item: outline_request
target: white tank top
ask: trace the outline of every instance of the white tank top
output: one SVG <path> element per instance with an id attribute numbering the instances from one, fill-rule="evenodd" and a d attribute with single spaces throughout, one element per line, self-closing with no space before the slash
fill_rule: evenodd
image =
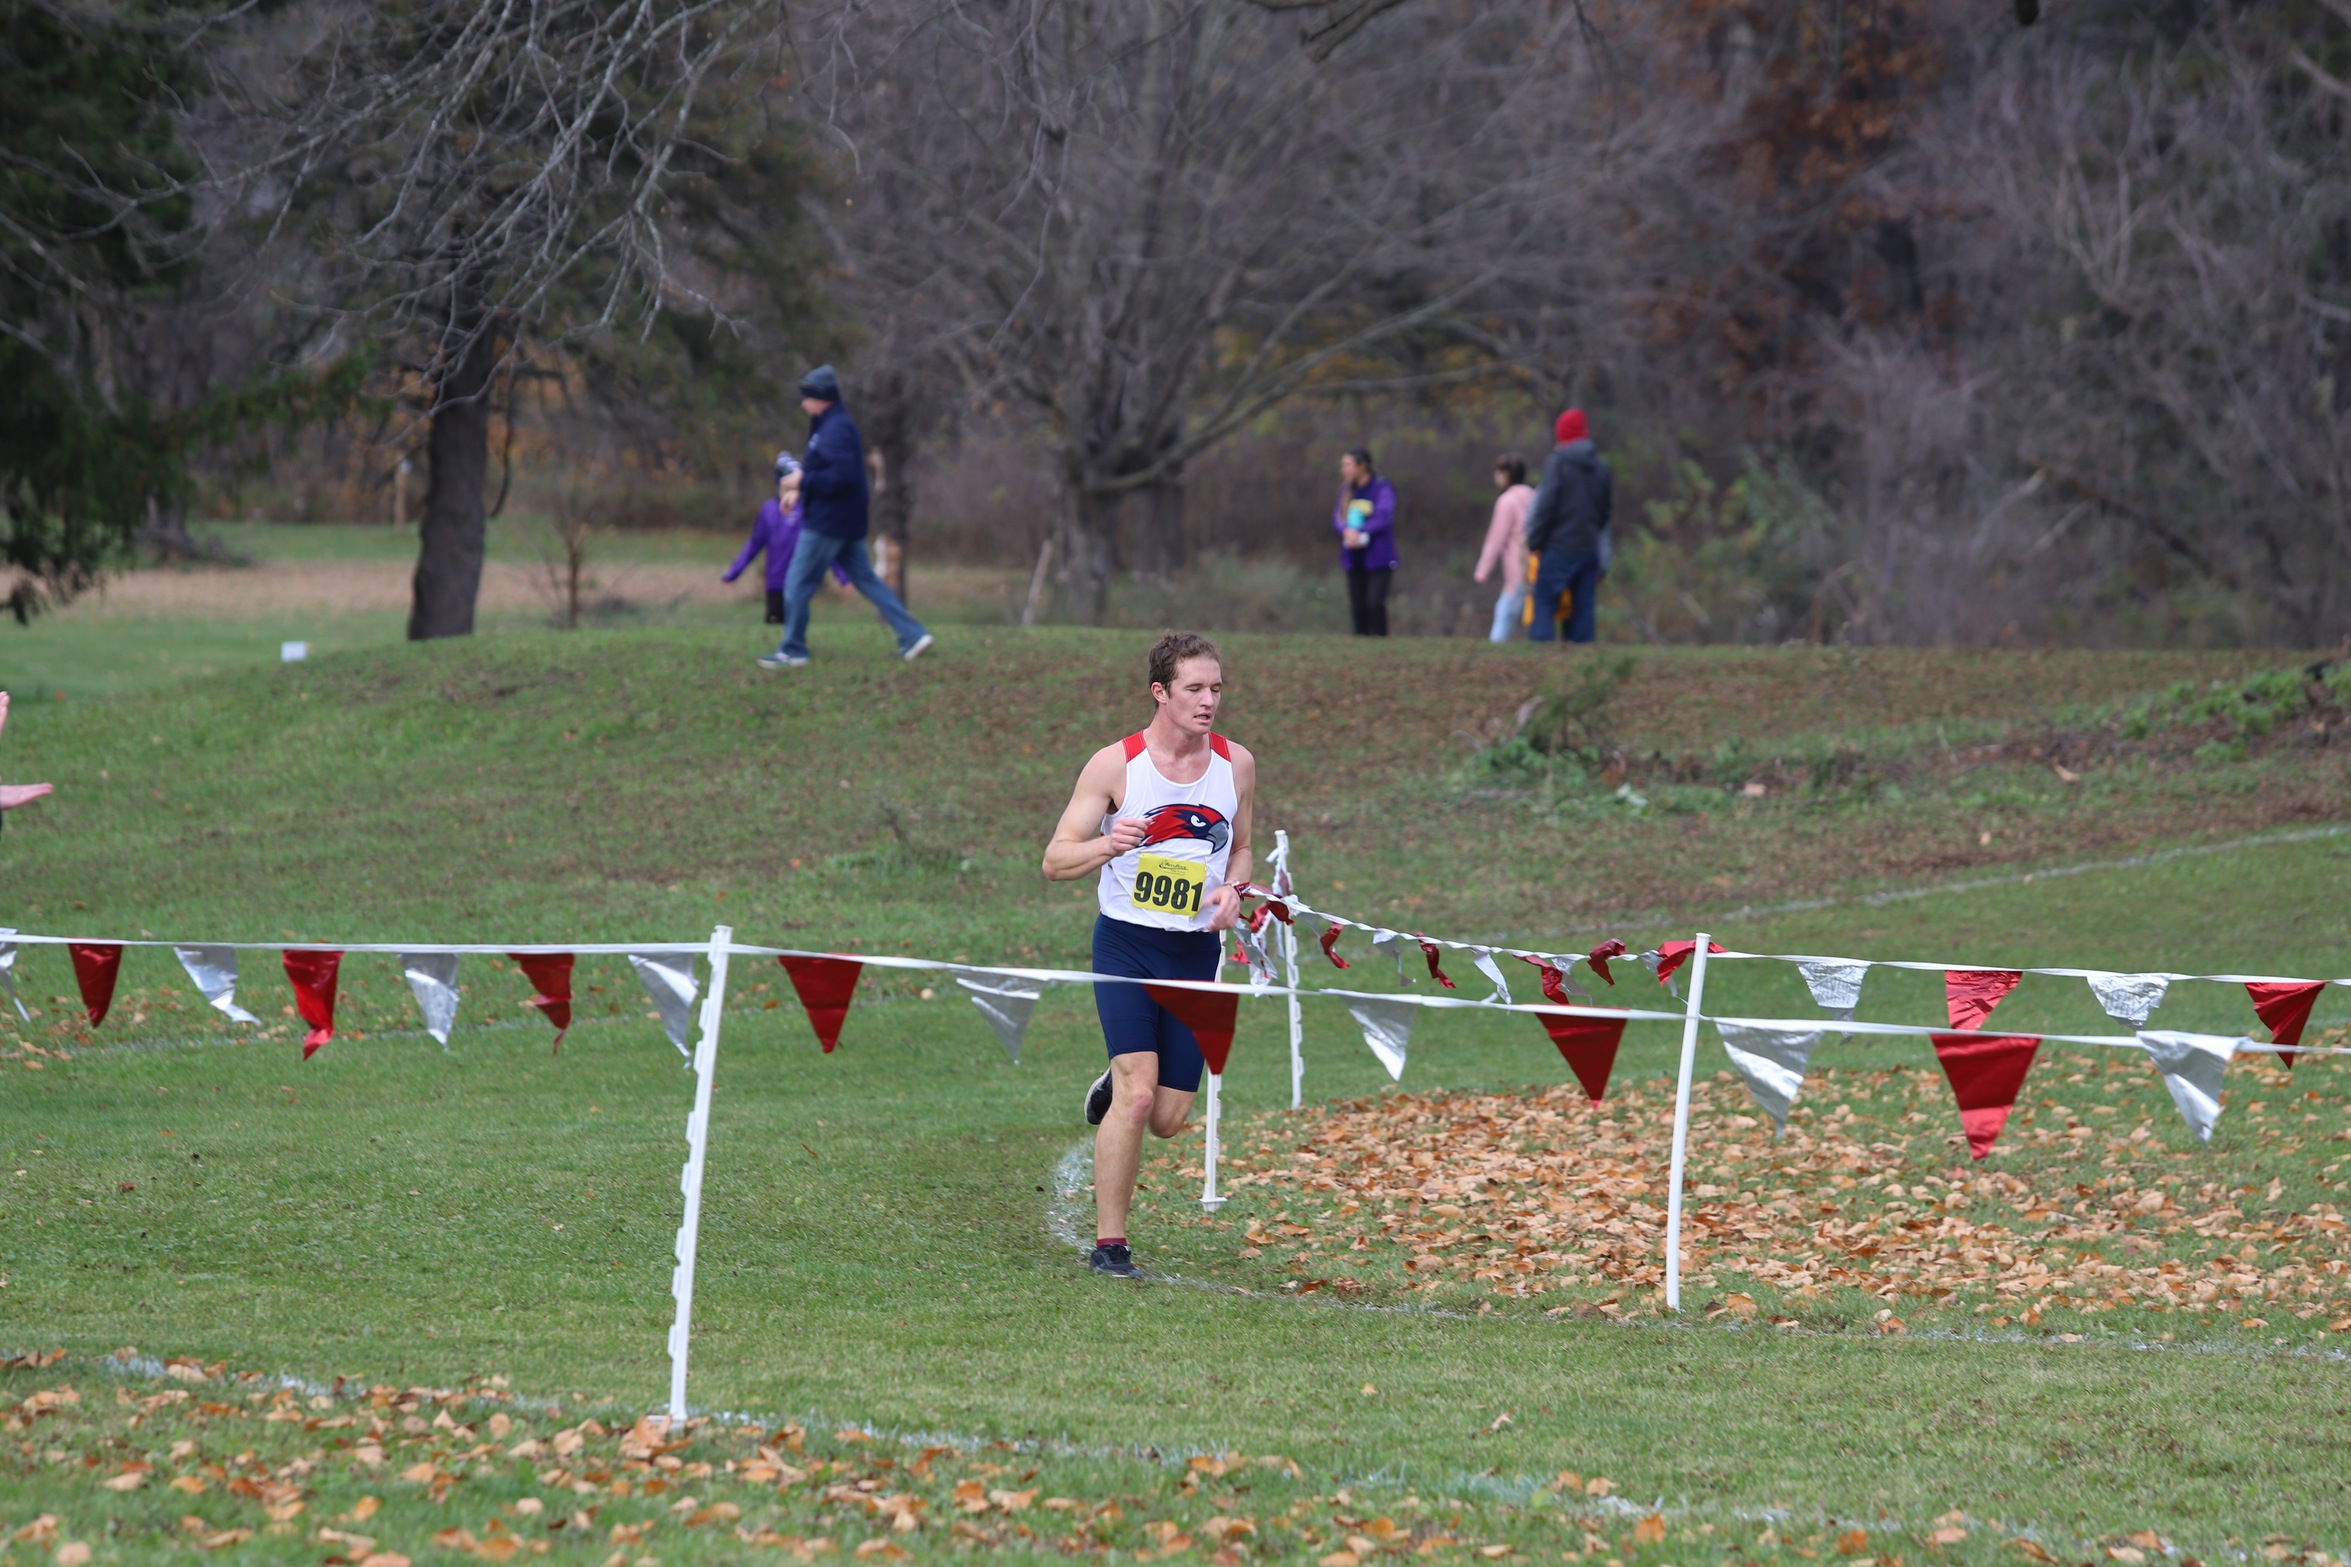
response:
<path id="1" fill-rule="evenodd" d="M 1199 780 L 1181 785 L 1165 778 L 1152 763 L 1144 735 L 1138 733 L 1125 738 L 1126 784 L 1118 809 L 1102 821 L 1106 833 L 1118 817 L 1142 817 L 1149 826 L 1140 848 L 1106 862 L 1099 875 L 1098 904 L 1103 915 L 1137 925 L 1175 931 L 1206 930 L 1206 896 L 1224 884 L 1238 802 L 1229 747 L 1223 736 L 1211 733 L 1209 765 Z"/>

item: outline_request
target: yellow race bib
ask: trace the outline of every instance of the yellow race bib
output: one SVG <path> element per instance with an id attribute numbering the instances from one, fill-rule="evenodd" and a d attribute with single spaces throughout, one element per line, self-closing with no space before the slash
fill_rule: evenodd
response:
<path id="1" fill-rule="evenodd" d="M 1207 868 L 1204 862 L 1160 854 L 1140 854 L 1132 884 L 1131 901 L 1135 907 L 1165 913 L 1191 915 L 1200 912 L 1204 899 Z"/>

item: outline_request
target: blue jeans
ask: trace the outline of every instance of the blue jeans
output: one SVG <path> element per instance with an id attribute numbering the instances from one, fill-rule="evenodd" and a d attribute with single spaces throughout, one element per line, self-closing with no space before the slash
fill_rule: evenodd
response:
<path id="1" fill-rule="evenodd" d="M 1495 604 L 1489 640 L 1496 644 L 1514 639 L 1520 627 L 1527 589 L 1521 580 L 1512 583 L 1502 591 Z"/>
<path id="2" fill-rule="evenodd" d="M 1555 641 L 1555 621 L 1562 594 L 1572 594 L 1572 609 L 1569 616 L 1566 638 L 1570 643 L 1591 643 L 1595 636 L 1595 597 L 1599 571 L 1599 557 L 1595 552 L 1568 557 L 1555 550 L 1542 554 L 1534 590 L 1534 618 L 1528 634 L 1531 642 Z"/>
<path id="3" fill-rule="evenodd" d="M 895 593 L 874 573 L 863 538 L 839 538 L 804 528 L 797 543 L 786 580 L 785 632 L 778 653 L 788 657 L 808 657 L 807 630 L 813 597 L 826 573 L 838 562 L 848 574 L 849 584 L 873 603 L 894 634 L 902 654 L 926 634 L 924 626 L 910 615 Z"/>

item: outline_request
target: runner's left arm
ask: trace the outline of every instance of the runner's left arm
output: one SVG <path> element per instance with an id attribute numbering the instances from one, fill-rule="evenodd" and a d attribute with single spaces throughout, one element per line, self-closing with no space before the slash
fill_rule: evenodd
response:
<path id="1" fill-rule="evenodd" d="M 1229 929 L 1236 923 L 1241 899 L 1235 887 L 1248 882 L 1254 869 L 1251 840 L 1256 772 L 1254 755 L 1246 747 L 1230 743 L 1237 806 L 1224 883 L 1209 896 L 1208 928 L 1217 932 Z"/>

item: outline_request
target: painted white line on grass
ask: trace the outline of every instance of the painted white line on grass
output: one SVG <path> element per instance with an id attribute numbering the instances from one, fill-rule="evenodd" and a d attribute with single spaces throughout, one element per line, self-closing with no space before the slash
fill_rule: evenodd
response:
<path id="1" fill-rule="evenodd" d="M 2257 848 L 2335 838 L 2351 833 L 2351 826 L 2337 825 L 2267 833 L 2218 843 L 2185 846 L 2121 858 L 1916 887 L 1759 906 L 1749 905 L 1717 915 L 1718 919 L 1748 918 L 1817 911 L 1842 906 L 1877 906 L 2106 871 L 2138 869 L 2193 858 Z"/>

